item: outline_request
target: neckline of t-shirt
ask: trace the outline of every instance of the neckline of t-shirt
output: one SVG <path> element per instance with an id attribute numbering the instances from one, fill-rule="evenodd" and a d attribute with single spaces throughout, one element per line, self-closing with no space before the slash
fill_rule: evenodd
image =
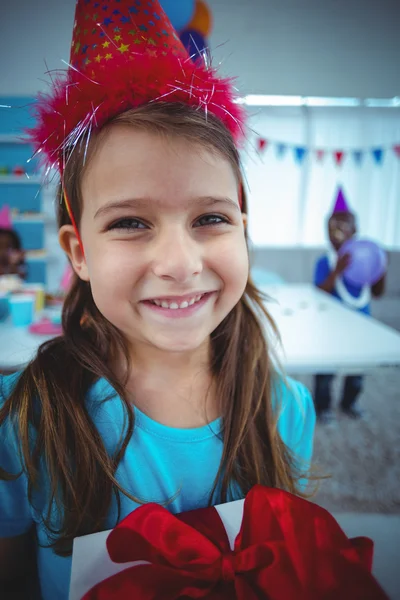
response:
<path id="1" fill-rule="evenodd" d="M 192 442 L 201 441 L 211 437 L 217 436 L 221 433 L 222 427 L 222 418 L 220 417 L 200 427 L 186 428 L 171 427 L 156 421 L 147 415 L 134 405 L 135 422 L 135 426 L 152 435 L 161 438 L 173 441 L 186 442 Z M 109 382 L 104 379 L 100 379 L 94 385 L 97 389 L 92 391 L 100 392 L 100 396 L 115 395 L 119 398 L 116 392 Z"/>

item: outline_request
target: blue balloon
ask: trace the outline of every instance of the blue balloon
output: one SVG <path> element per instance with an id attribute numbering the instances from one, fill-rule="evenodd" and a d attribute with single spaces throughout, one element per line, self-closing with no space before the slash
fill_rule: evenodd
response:
<path id="1" fill-rule="evenodd" d="M 179 32 L 185 28 L 191 20 L 194 14 L 195 8 L 195 0 L 160 0 L 160 3 L 164 11 L 167 15 L 175 30 Z"/>
<path id="2" fill-rule="evenodd" d="M 180 34 L 180 39 L 184 47 L 187 49 L 189 56 L 191 56 L 194 61 L 196 58 L 203 59 L 202 55 L 204 52 L 208 53 L 207 43 L 205 39 L 198 31 L 191 29 L 186 29 Z"/>

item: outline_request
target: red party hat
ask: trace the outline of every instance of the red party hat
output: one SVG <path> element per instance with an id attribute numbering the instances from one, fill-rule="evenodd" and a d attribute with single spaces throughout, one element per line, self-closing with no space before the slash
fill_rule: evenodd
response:
<path id="1" fill-rule="evenodd" d="M 4 205 L 0 210 L 0 228 L 3 229 L 10 230 L 12 229 L 12 225 L 11 214 L 10 209 L 8 205 Z"/>
<path id="2" fill-rule="evenodd" d="M 69 69 L 65 75 L 56 79 L 49 94 L 40 94 L 35 107 L 37 126 L 27 132 L 37 151 L 44 154 L 47 166 L 56 166 L 62 171 L 67 155 L 83 137 L 115 115 L 131 108 L 155 101 L 181 102 L 212 113 L 221 119 L 237 141 L 243 130 L 243 110 L 236 102 L 231 80 L 219 78 L 214 69 L 207 65 L 208 60 L 191 59 L 157 0 L 77 0 Z"/>
<path id="3" fill-rule="evenodd" d="M 343 189 L 339 186 L 337 193 L 334 207 L 332 213 L 333 214 L 340 212 L 351 213 L 344 195 Z"/>

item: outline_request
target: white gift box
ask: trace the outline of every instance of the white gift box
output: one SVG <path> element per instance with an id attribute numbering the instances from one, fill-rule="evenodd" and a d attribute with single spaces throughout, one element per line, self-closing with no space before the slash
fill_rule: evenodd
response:
<path id="1" fill-rule="evenodd" d="M 135 565 L 146 564 L 148 561 L 138 561 L 121 564 L 114 563 L 109 556 L 106 545 L 107 538 L 111 530 L 80 537 L 75 539 L 73 544 L 72 565 L 69 600 L 79 600 L 93 587 L 98 583 L 122 571 Z M 231 549 L 234 549 L 234 542 L 242 524 L 244 500 L 233 501 L 233 502 L 215 506 L 227 533 Z"/>

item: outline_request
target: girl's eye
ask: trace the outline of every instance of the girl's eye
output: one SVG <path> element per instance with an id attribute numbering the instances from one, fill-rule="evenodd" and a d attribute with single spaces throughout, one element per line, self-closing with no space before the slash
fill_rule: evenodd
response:
<path id="1" fill-rule="evenodd" d="M 205 215 L 201 217 L 196 221 L 195 226 L 196 227 L 219 225 L 219 224 L 228 223 L 228 221 L 226 218 L 219 215 L 213 214 L 208 214 L 210 215 Z"/>
<path id="2" fill-rule="evenodd" d="M 141 221 L 135 218 L 124 218 L 116 222 L 109 227 L 109 230 L 113 230 L 117 229 L 124 230 L 140 230 L 147 229 L 147 226 Z"/>

